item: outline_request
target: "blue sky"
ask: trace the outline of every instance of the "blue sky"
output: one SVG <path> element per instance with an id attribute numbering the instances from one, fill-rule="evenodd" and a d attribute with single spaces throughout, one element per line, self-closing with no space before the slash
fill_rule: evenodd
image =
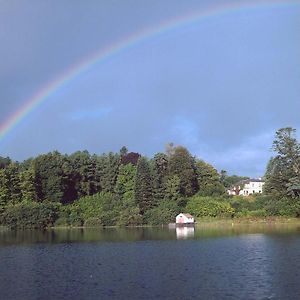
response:
<path id="1" fill-rule="evenodd" d="M 270 150 L 275 131 L 282 127 L 291 126 L 300 131 L 300 1 L 286 1 L 286 5 L 272 5 L 275 1 L 265 1 L 265 5 L 224 14 L 218 14 L 195 23 L 177 28 L 161 35 L 148 39 L 92 67 L 50 96 L 44 103 L 31 113 L 0 142 L 0 155 L 19 160 L 57 149 L 64 154 L 86 149 L 93 153 L 117 151 L 123 146 L 151 157 L 154 153 L 163 151 L 168 141 L 186 146 L 191 153 L 215 166 L 218 170 L 225 169 L 230 174 L 238 174 L 256 177 L 263 175 L 267 161 L 272 154 Z M 0 123 L 20 108 L 35 92 L 83 59 L 131 34 L 147 28 L 156 27 L 159 23 L 191 13 L 204 11 L 225 3 L 229 4 L 238 1 L 124 0 L 100 1 L 21 1 L 0 1 L 0 96 L 1 102 Z"/>

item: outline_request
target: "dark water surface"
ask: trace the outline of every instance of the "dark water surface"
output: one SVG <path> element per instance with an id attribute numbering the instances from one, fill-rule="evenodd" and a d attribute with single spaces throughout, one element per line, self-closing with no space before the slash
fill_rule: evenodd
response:
<path id="1" fill-rule="evenodd" d="M 243 226 L 205 227 L 175 229 L 163 228 L 107 229 L 59 229 L 47 231 L 22 231 L 16 232 L 0 229 L 0 299 L 7 299 L 206 299 L 300 299 L 300 232 L 298 226 L 276 226 L 272 225 L 256 226 Z"/>

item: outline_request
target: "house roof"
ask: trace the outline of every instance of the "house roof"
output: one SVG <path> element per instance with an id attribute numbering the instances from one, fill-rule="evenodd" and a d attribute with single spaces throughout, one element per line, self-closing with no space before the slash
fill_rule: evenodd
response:
<path id="1" fill-rule="evenodd" d="M 194 217 L 190 214 L 186 213 L 180 213 L 183 215 L 188 218 L 192 218 Z"/>
<path id="2" fill-rule="evenodd" d="M 264 180 L 260 179 L 250 179 L 247 181 L 252 182 L 264 182 Z"/>
<path id="3" fill-rule="evenodd" d="M 242 185 L 251 183 L 252 182 L 264 182 L 264 180 L 260 179 L 244 179 L 246 180 L 242 180 L 234 184 L 232 187 L 242 186 Z"/>

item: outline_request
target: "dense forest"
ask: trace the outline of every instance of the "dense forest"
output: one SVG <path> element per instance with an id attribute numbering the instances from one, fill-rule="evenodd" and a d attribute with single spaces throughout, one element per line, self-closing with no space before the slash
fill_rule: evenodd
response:
<path id="1" fill-rule="evenodd" d="M 299 202 L 300 192 L 300 147 L 295 135 L 295 130 L 291 128 L 283 128 L 277 131 L 273 145 L 273 149 L 276 155 L 269 161 L 265 176 L 266 183 L 263 195 L 248 197 L 227 196 L 226 189 L 232 185 L 248 177 L 230 176 L 223 170 L 219 173 L 212 165 L 191 155 L 185 147 L 168 144 L 165 153 L 157 153 L 150 159 L 134 152 L 129 152 L 125 146 L 118 152 L 99 155 L 91 154 L 87 151 L 79 151 L 69 155 L 60 153 L 56 151 L 20 162 L 13 161 L 9 158 L 0 157 L 0 216 L 1 224 L 11 227 L 31 228 L 53 226 L 123 226 L 149 224 L 155 225 L 174 222 L 175 215 L 182 211 L 190 212 L 198 219 L 204 217 L 216 217 L 229 218 L 242 217 L 291 216 L 298 217 L 300 210 Z"/>

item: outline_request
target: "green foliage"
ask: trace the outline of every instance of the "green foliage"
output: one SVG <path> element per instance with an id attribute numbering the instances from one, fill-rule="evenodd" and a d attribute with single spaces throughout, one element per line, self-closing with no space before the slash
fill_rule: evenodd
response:
<path id="1" fill-rule="evenodd" d="M 266 209 L 259 209 L 250 211 L 246 209 L 244 209 L 240 211 L 235 213 L 235 217 L 237 218 L 241 217 L 254 218 L 263 217 L 263 218 L 268 216 L 268 211 L 267 213 Z"/>
<path id="2" fill-rule="evenodd" d="M 88 151 L 78 151 L 69 156 L 68 161 L 64 165 L 64 173 L 66 174 L 68 183 L 68 187 L 67 192 L 63 195 L 67 203 L 77 198 L 85 196 L 94 194 L 100 190 L 100 180 L 96 165 L 97 165 L 97 158 L 90 155 Z M 71 192 L 72 196 L 69 196 Z"/>
<path id="3" fill-rule="evenodd" d="M 44 228 L 53 225 L 58 216 L 60 204 L 58 203 L 51 203 L 43 202 L 45 203 L 27 202 L 22 202 L 14 205 L 12 204 L 8 205 L 6 209 L 2 215 L 2 224 L 11 228 Z"/>
<path id="4" fill-rule="evenodd" d="M 144 216 L 146 224 L 155 225 L 167 224 L 174 221 L 176 217 L 179 213 L 181 208 L 178 206 L 176 202 L 172 202 L 165 200 L 164 200 L 160 202 L 158 206 L 147 211 Z"/>
<path id="5" fill-rule="evenodd" d="M 71 205 L 70 206 L 70 214 L 72 214 L 74 219 L 75 215 L 78 215 L 78 220 L 86 220 L 92 218 L 100 218 L 101 214 L 106 210 L 111 210 L 109 209 L 113 208 L 113 204 L 115 201 L 113 194 L 109 193 L 105 193 L 101 192 L 92 196 L 86 196 L 81 198 L 77 201 L 76 201 Z"/>
<path id="6" fill-rule="evenodd" d="M 114 194 L 101 192 L 92 196 L 87 196 L 75 201 L 72 205 L 68 205 L 64 212 L 62 212 L 61 217 L 65 217 L 69 220 L 68 223 L 73 226 L 82 226 L 82 224 L 91 224 L 92 220 L 98 220 L 97 223 L 102 226 L 123 225 L 138 225 L 142 223 L 142 218 L 139 212 L 138 207 L 131 205 L 124 205 Z"/>
<path id="7" fill-rule="evenodd" d="M 186 196 L 190 196 L 194 194 L 198 189 L 194 158 L 190 154 L 187 149 L 181 146 L 177 146 L 174 150 L 169 159 L 169 176 L 171 177 L 177 175 L 180 181 L 179 188 L 180 194 L 185 197 Z"/>
<path id="8" fill-rule="evenodd" d="M 20 202 L 22 197 L 20 184 L 19 171 L 19 165 L 16 163 L 12 163 L 6 167 L 6 175 L 8 178 L 9 183 L 10 201 L 12 203 L 16 203 Z"/>
<path id="9" fill-rule="evenodd" d="M 161 153 L 157 153 L 154 157 L 152 161 L 153 169 L 153 196 L 157 202 L 162 199 L 166 198 L 166 185 L 168 173 L 168 156 L 165 154 Z"/>
<path id="10" fill-rule="evenodd" d="M 300 177 L 297 176 L 297 177 L 290 178 L 287 184 L 286 183 L 287 191 L 287 195 L 292 197 L 293 198 L 299 198 L 300 196 Z"/>
<path id="11" fill-rule="evenodd" d="M 39 201 L 43 201 L 45 200 L 55 202 L 63 202 L 64 188 L 66 177 L 63 171 L 64 169 L 64 163 L 66 162 L 66 158 L 62 156 L 59 152 L 55 151 L 54 152 L 38 156 L 33 162 L 33 167 L 35 171 L 36 177 L 36 184 L 37 196 Z"/>
<path id="12" fill-rule="evenodd" d="M 36 181 L 35 173 L 34 169 L 31 167 L 22 171 L 21 171 L 19 176 L 20 178 L 20 188 L 22 196 L 22 199 L 26 201 L 35 201 L 37 200 L 37 196 L 35 186 L 35 179 Z"/>
<path id="13" fill-rule="evenodd" d="M 220 179 L 221 182 L 224 186 L 227 189 L 240 182 L 244 180 L 250 179 L 250 178 L 246 176 L 242 176 L 234 175 L 228 176 L 226 171 L 225 170 L 221 170 L 221 174 Z"/>
<path id="14" fill-rule="evenodd" d="M 152 180 L 150 168 L 148 161 L 143 157 L 141 157 L 138 161 L 137 168 L 137 172 L 136 174 L 134 192 L 135 202 L 138 206 L 140 210 L 140 213 L 143 215 L 146 211 L 154 206 L 153 199 L 153 195 Z"/>
<path id="15" fill-rule="evenodd" d="M 178 203 L 180 199 L 181 195 L 180 194 L 180 178 L 176 175 L 171 176 L 173 177 L 169 177 L 166 183 L 165 192 L 165 200 L 167 200 L 171 202 Z"/>
<path id="16" fill-rule="evenodd" d="M 21 163 L 14 162 L 7 158 L 0 157 L 0 212 L 4 223 L 11 227 L 44 227 L 51 224 L 77 226 L 105 226 L 112 225 L 127 226 L 145 224 L 160 224 L 172 222 L 179 211 L 187 211 L 197 217 L 234 217 L 299 216 L 300 178 L 300 146 L 295 137 L 295 130 L 291 128 L 282 128 L 276 132 L 276 136 L 273 146 L 276 156 L 270 160 L 266 172 L 266 183 L 264 187 L 264 195 L 249 197 L 230 197 L 225 195 L 225 187 L 229 187 L 247 177 L 229 176 L 222 170 L 220 175 L 212 165 L 191 156 L 187 149 L 181 146 L 167 145 L 166 154 L 158 153 L 150 161 L 134 152 L 129 153 L 125 146 L 119 152 L 92 156 L 88 151 L 79 151 L 69 155 L 62 155 L 56 151 L 29 159 Z M 60 203 L 59 209 L 48 207 L 52 201 L 54 206 Z"/>
<path id="17" fill-rule="evenodd" d="M 238 218 L 241 217 L 264 217 L 268 216 L 268 213 L 265 207 L 265 204 L 269 201 L 269 197 L 263 196 L 259 195 L 261 196 L 250 196 L 246 197 L 240 196 L 236 196 L 227 198 L 226 200 L 231 206 L 234 210 L 235 212 L 234 217 Z"/>
<path id="18" fill-rule="evenodd" d="M 235 217 L 250 217 L 254 216 L 259 217 L 276 216 L 295 217 L 299 217 L 300 213 L 300 203 L 298 199 L 294 198 L 287 198 L 277 197 L 265 195 L 258 195 L 260 196 L 238 197 L 231 197 L 228 201 L 235 211 Z"/>
<path id="19" fill-rule="evenodd" d="M 120 211 L 120 212 L 116 225 L 121 226 L 132 226 L 141 225 L 143 222 L 143 217 L 140 213 L 140 211 L 138 207 L 128 207 L 124 209 Z"/>
<path id="20" fill-rule="evenodd" d="M 21 192 L 19 173 L 19 166 L 15 163 L 10 163 L 12 164 L 7 165 L 5 169 L 0 169 L 0 209 L 5 207 L 5 205 L 11 203 L 15 203 L 13 204 L 20 202 L 22 197 Z"/>
<path id="21" fill-rule="evenodd" d="M 136 175 L 137 170 L 135 166 L 130 163 L 125 165 L 121 165 L 119 168 L 119 172 L 116 183 L 115 188 L 115 192 L 119 197 L 121 199 L 126 203 L 133 203 L 134 201 L 134 191 Z"/>
<path id="22" fill-rule="evenodd" d="M 233 217 L 235 210 L 231 207 L 230 203 L 227 202 L 221 199 L 211 197 L 207 197 L 195 196 L 189 199 L 186 207 L 186 211 L 190 213 L 195 217 Z"/>
<path id="23" fill-rule="evenodd" d="M 54 224 L 55 227 L 65 227 L 70 225 L 69 222 L 68 218 L 63 217 L 59 217 L 58 220 L 57 218 Z"/>
<path id="24" fill-rule="evenodd" d="M 258 200 L 259 199 L 263 199 L 265 198 L 253 197 L 252 196 L 246 197 L 240 196 L 236 196 L 228 199 L 228 201 L 230 204 L 234 209 L 236 213 L 244 211 L 244 212 L 248 211 L 252 211 L 265 208 L 264 207 L 264 205 L 266 201 Z"/>
<path id="25" fill-rule="evenodd" d="M 276 216 L 280 216 L 299 217 L 300 215 L 300 204 L 299 199 L 291 198 L 274 198 L 270 200 L 265 204 L 265 205 L 268 215 Z"/>
<path id="26" fill-rule="evenodd" d="M 5 169 L 0 169 L 0 212 L 2 211 L 9 202 L 11 200 L 9 188 L 9 181 L 6 175 L 6 173 Z"/>
<path id="27" fill-rule="evenodd" d="M 214 168 L 209 164 L 201 160 L 197 160 L 196 163 L 196 171 L 198 184 L 199 188 L 198 195 L 203 196 L 219 196 L 225 194 L 225 189 L 222 183 L 221 182 L 220 177 L 216 169 Z"/>
<path id="28" fill-rule="evenodd" d="M 102 189 L 105 192 L 114 192 L 115 186 L 117 179 L 120 162 L 120 156 L 121 155 L 110 152 L 108 155 L 104 155 L 104 156 L 98 159 L 99 163 L 101 164 L 100 177 L 100 181 Z"/>
<path id="29" fill-rule="evenodd" d="M 71 209 L 70 212 L 70 214 L 68 218 L 68 224 L 73 227 L 79 227 L 83 226 L 84 221 L 81 217 L 80 214 L 81 213 L 75 210 L 77 209 Z"/>
<path id="30" fill-rule="evenodd" d="M 128 154 L 128 150 L 126 146 L 122 146 L 122 147 L 119 152 L 121 157 L 127 155 Z"/>
<path id="31" fill-rule="evenodd" d="M 99 227 L 103 226 L 102 222 L 101 222 L 100 218 L 94 217 L 90 218 L 89 217 L 86 221 L 85 219 L 84 226 L 85 227 Z"/>
<path id="32" fill-rule="evenodd" d="M 266 193 L 274 195 L 276 197 L 283 197 L 287 196 L 298 197 L 299 192 L 300 172 L 300 146 L 298 142 L 295 137 L 295 129 L 289 127 L 285 128 L 282 128 L 277 131 L 275 139 L 273 143 L 273 150 L 278 154 L 269 161 L 265 175 L 266 181 L 264 188 L 264 190 Z"/>
<path id="33" fill-rule="evenodd" d="M 11 159 L 9 157 L 3 158 L 5 157 L 0 156 L 0 169 L 4 169 L 5 168 L 11 163 Z"/>

